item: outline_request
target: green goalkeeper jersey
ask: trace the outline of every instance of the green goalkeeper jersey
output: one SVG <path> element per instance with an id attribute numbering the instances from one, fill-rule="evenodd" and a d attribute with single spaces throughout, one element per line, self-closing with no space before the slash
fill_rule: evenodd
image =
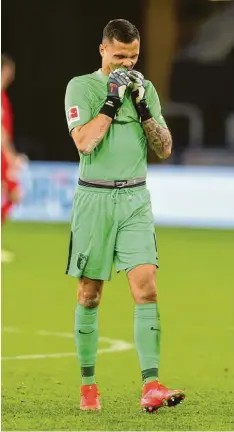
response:
<path id="1" fill-rule="evenodd" d="M 147 165 L 147 140 L 142 127 L 138 120 L 138 116 L 131 98 L 131 90 L 127 89 L 121 106 L 116 117 L 113 121 L 108 131 L 102 140 L 92 153 L 88 155 L 80 154 L 80 178 L 87 180 L 128 180 L 140 177 L 146 177 Z M 76 127 L 87 123 L 97 116 L 107 97 L 107 84 L 108 78 L 100 69 L 93 73 L 73 78 L 68 84 L 65 97 L 65 107 L 68 126 L 70 132 Z M 150 81 L 146 81 L 146 100 L 152 115 L 160 125 L 166 127 L 165 121 L 161 113 L 161 108 L 159 98 L 153 85 Z"/>

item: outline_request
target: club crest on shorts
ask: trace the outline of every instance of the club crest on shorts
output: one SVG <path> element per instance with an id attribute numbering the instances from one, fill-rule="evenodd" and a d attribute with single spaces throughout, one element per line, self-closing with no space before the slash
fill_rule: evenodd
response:
<path id="1" fill-rule="evenodd" d="M 81 253 L 78 254 L 77 263 L 77 268 L 82 271 L 82 269 L 83 271 L 87 262 L 88 257 L 86 257 L 88 256 Z"/>
<path id="2" fill-rule="evenodd" d="M 69 108 L 66 113 L 67 113 L 67 117 L 68 125 L 70 125 L 70 124 L 79 120 L 80 120 L 80 115 L 78 106 L 74 106 L 70 108 Z"/>

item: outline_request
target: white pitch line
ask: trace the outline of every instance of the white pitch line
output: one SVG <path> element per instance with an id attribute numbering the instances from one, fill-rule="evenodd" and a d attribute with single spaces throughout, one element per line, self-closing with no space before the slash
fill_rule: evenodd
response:
<path id="1" fill-rule="evenodd" d="M 38 354 L 28 355 L 10 356 L 2 357 L 2 360 L 21 360 L 38 359 L 53 358 L 72 357 L 76 355 L 77 354 L 73 352 L 71 353 L 62 353 L 44 354 Z"/>
<path id="2" fill-rule="evenodd" d="M 21 332 L 19 328 L 13 327 L 3 327 L 2 330 L 2 332 L 11 333 L 19 333 Z"/>
<path id="3" fill-rule="evenodd" d="M 74 335 L 72 333 L 62 332 L 51 332 L 43 330 L 40 330 L 35 333 L 42 336 L 51 336 L 63 338 L 72 338 L 73 340 Z"/>
<path id="4" fill-rule="evenodd" d="M 128 342 L 120 340 L 111 339 L 106 337 L 100 337 L 99 340 L 105 343 L 109 343 L 111 345 L 106 348 L 102 348 L 98 350 L 98 354 L 109 353 L 124 351 L 132 349 L 133 345 Z M 76 352 L 71 352 L 69 353 L 63 353 L 41 354 L 23 355 L 2 357 L 2 360 L 19 360 L 38 359 L 55 358 L 59 358 L 72 357 L 77 355 Z M 42 336 L 47 336 L 65 338 L 72 338 L 75 336 L 71 333 L 61 332 L 51 332 L 40 330 L 35 333 Z M 2 331 L 13 333 L 18 333 L 21 331 L 17 328 L 5 327 Z"/>

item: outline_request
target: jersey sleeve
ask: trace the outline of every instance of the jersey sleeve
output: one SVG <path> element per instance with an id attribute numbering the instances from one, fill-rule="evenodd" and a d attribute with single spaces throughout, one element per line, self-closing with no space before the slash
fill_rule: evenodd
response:
<path id="1" fill-rule="evenodd" d="M 167 125 L 165 120 L 161 112 L 161 106 L 159 98 L 155 88 L 151 82 L 149 80 L 147 88 L 146 89 L 146 99 L 149 106 L 150 111 L 156 121 L 163 127 L 167 128 Z"/>
<path id="2" fill-rule="evenodd" d="M 67 86 L 65 96 L 65 106 L 66 118 L 69 130 L 70 133 L 75 127 L 86 124 L 88 122 L 92 119 L 92 112 L 91 108 L 92 104 L 89 89 L 86 82 L 78 78 L 74 78 L 70 80 Z"/>

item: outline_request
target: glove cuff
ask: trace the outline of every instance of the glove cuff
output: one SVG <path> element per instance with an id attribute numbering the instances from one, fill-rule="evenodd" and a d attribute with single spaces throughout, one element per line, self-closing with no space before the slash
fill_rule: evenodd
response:
<path id="1" fill-rule="evenodd" d="M 149 107 L 145 99 L 144 99 L 138 103 L 135 104 L 137 112 L 141 119 L 141 122 L 143 122 L 151 118 L 152 118 L 152 114 L 150 112 Z"/>
<path id="2" fill-rule="evenodd" d="M 107 96 L 107 98 L 103 106 L 100 110 L 99 112 L 100 114 L 104 114 L 113 119 L 114 119 L 117 113 L 117 112 L 121 105 L 121 101 L 120 98 L 117 97 Z"/>

